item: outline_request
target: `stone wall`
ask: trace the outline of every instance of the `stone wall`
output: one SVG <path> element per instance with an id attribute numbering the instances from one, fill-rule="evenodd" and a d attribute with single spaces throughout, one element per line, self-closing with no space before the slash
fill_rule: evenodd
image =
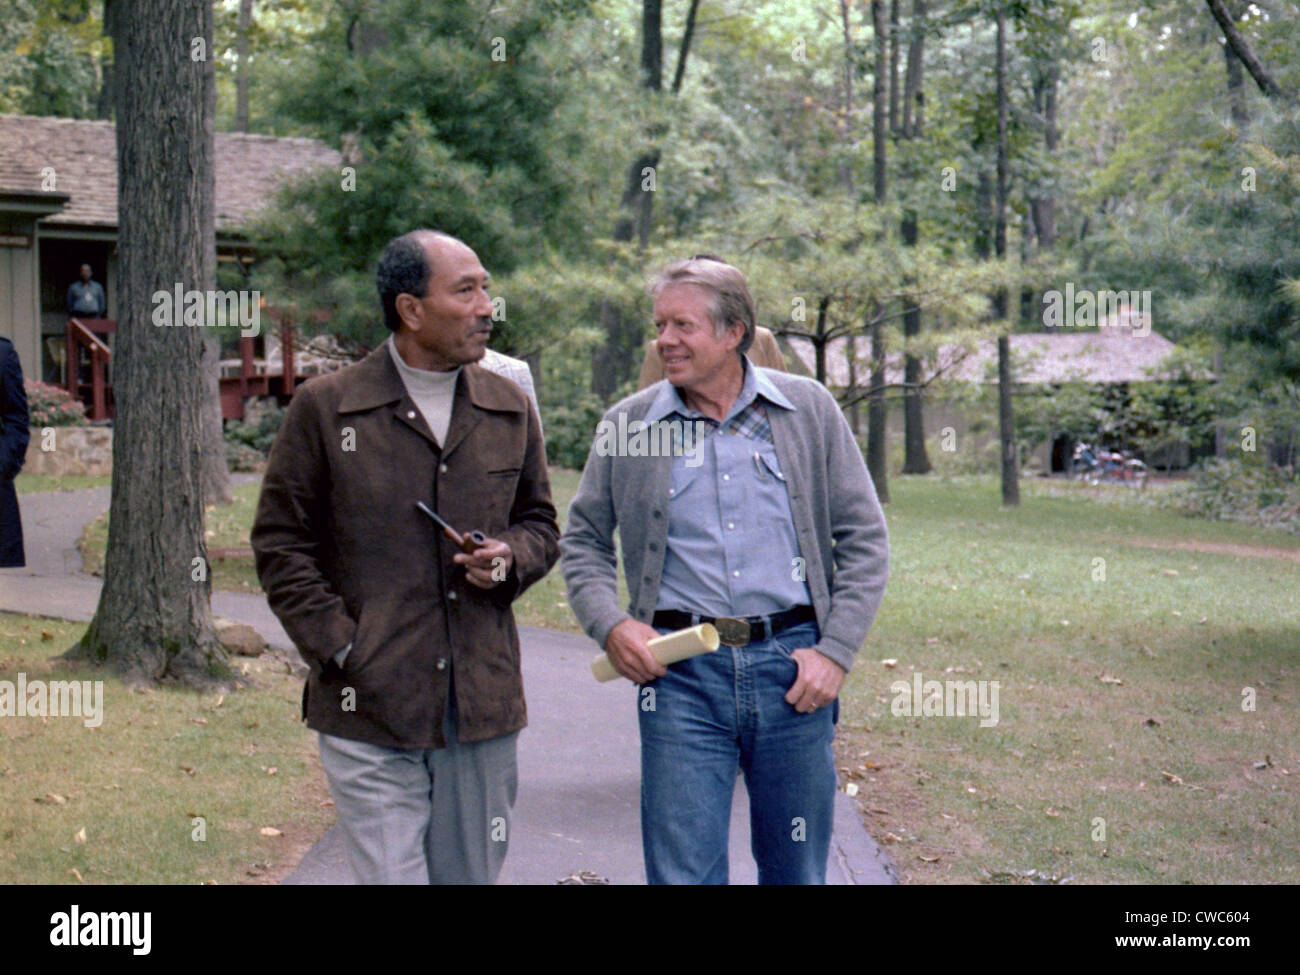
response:
<path id="1" fill-rule="evenodd" d="M 47 428 L 53 433 L 52 444 L 45 436 L 46 429 L 33 426 L 22 473 L 59 476 L 72 475 L 106 476 L 111 474 L 112 450 L 112 427 L 68 426 Z M 43 450 L 43 446 L 53 446 L 52 450 Z"/>

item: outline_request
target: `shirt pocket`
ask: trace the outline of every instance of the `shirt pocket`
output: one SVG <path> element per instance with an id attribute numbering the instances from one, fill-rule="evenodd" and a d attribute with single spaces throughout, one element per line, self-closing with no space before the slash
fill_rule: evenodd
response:
<path id="1" fill-rule="evenodd" d="M 782 471 L 774 450 L 773 449 L 754 451 L 753 457 L 752 470 L 757 480 L 762 483 L 787 485 L 786 477 Z"/>

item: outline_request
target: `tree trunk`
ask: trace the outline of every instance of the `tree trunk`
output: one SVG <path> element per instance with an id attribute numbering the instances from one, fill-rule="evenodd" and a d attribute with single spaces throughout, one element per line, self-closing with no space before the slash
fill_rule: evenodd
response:
<path id="1" fill-rule="evenodd" d="M 1245 130 L 1249 123 L 1249 114 L 1246 105 L 1243 69 L 1241 60 L 1231 46 L 1225 41 L 1223 48 L 1231 115 L 1235 126 L 1241 131 Z"/>
<path id="2" fill-rule="evenodd" d="M 213 289 L 213 133 L 211 118 L 213 15 L 210 1 L 178 3 L 173 0 L 114 0 L 106 5 L 106 27 L 113 36 L 119 83 L 115 85 L 119 231 L 118 254 L 119 317 L 115 353 L 116 410 L 109 531 L 102 591 L 95 615 L 82 639 L 67 656 L 103 662 L 122 672 L 128 681 L 175 680 L 199 687 L 231 686 L 225 652 L 213 631 L 202 500 L 202 417 L 205 394 L 202 329 L 185 326 L 177 308 L 172 319 L 179 327 L 154 326 L 155 293 Z M 191 60 L 191 38 L 203 38 L 207 61 Z"/>
<path id="3" fill-rule="evenodd" d="M 1006 208 L 1007 204 L 1008 154 L 1007 136 L 1008 98 L 1006 72 L 1006 15 L 1000 8 L 996 15 L 996 47 L 997 128 L 996 179 L 995 247 L 998 260 L 1005 263 L 1007 244 Z M 1011 395 L 1010 348 L 1008 336 L 1003 330 L 997 340 L 999 387 L 999 427 L 1001 451 L 1001 481 L 1002 501 L 1005 506 L 1017 506 L 1020 501 L 1018 482 L 1019 473 Z M 995 301 L 995 315 L 999 329 L 1006 329 L 1008 297 L 1005 288 L 999 288 Z"/>
<path id="4" fill-rule="evenodd" d="M 928 474 L 931 470 L 925 443 L 923 405 L 923 395 L 919 385 L 922 379 L 921 362 L 916 356 L 906 353 L 904 361 L 904 464 L 902 470 L 904 474 Z M 905 341 L 919 335 L 922 327 L 921 309 L 915 299 L 909 296 L 904 298 L 903 327 Z M 916 246 L 918 235 L 916 210 L 910 209 L 904 213 L 901 228 L 903 243 L 910 248 Z"/>
<path id="5" fill-rule="evenodd" d="M 867 466 L 872 478 L 880 502 L 884 504 L 890 501 L 887 470 L 887 415 L 884 397 L 886 353 L 882 324 L 878 314 L 870 327 L 871 353 L 870 387 L 868 398 Z"/>
<path id="6" fill-rule="evenodd" d="M 881 503 L 887 503 L 889 499 L 887 463 L 887 413 L 884 395 L 886 354 L 882 320 L 882 308 L 873 310 L 870 328 L 871 356 L 870 384 L 867 413 L 868 437 L 866 463 Z M 872 3 L 875 54 L 873 97 L 873 183 L 876 204 L 885 204 L 887 197 L 887 97 L 886 74 L 888 69 L 887 34 L 887 12 L 882 1 Z"/>
<path id="7" fill-rule="evenodd" d="M 899 47 L 899 10 L 900 0 L 890 0 L 889 17 L 889 98 L 888 125 L 891 136 L 897 138 L 900 134 L 900 124 Z"/>
<path id="8" fill-rule="evenodd" d="M 854 128 L 853 78 L 855 66 L 855 56 L 851 25 L 851 0 L 840 0 L 840 7 L 844 50 L 843 81 L 841 96 L 841 115 L 839 133 L 841 148 L 837 179 L 850 199 L 854 198 L 854 182 L 850 149 Z"/>
<path id="9" fill-rule="evenodd" d="M 909 352 L 904 359 L 904 460 L 902 471 L 906 474 L 926 474 L 932 470 L 925 445 L 923 394 L 918 387 L 922 377 L 920 360 Z M 926 8 L 925 0 L 914 0 L 912 13 L 911 38 L 908 55 L 906 103 L 910 106 L 915 99 L 917 106 L 914 126 L 910 119 L 903 132 L 904 137 L 911 140 L 919 137 L 922 124 L 920 106 L 923 69 L 922 65 Z M 904 297 L 903 326 L 905 341 L 920 335 L 922 328 L 922 316 L 920 306 L 912 296 Z M 914 248 L 918 240 L 918 214 L 913 207 L 903 213 L 900 229 L 903 245 Z M 915 175 L 908 172 L 907 179 Z"/>
<path id="10" fill-rule="evenodd" d="M 1283 101 L 1290 101 L 1291 95 L 1283 90 L 1255 55 L 1247 40 L 1241 35 L 1224 6 L 1223 0 L 1206 0 L 1208 7 L 1221 29 L 1228 44 L 1250 73 L 1259 88 L 1265 96 Z"/>
<path id="11" fill-rule="evenodd" d="M 235 130 L 239 132 L 248 132 L 249 124 L 249 32 L 252 21 L 253 0 L 240 0 L 237 24 L 237 42 L 236 105 Z"/>
<path id="12" fill-rule="evenodd" d="M 204 329 L 201 366 L 204 392 L 201 408 L 201 496 L 205 505 L 230 505 L 234 500 L 226 457 L 219 387 L 221 345 L 217 329 Z M 208 211 L 200 218 L 208 229 L 200 239 L 201 251 L 203 289 L 216 287 L 215 197 L 214 182 L 200 189 L 200 203 Z M 209 52 L 208 59 L 190 63 L 205 72 L 201 121 L 211 158 L 215 158 L 216 85 L 215 57 Z M 210 6 L 210 0 L 190 0 L 190 2 Z"/>
<path id="13" fill-rule="evenodd" d="M 601 302 L 600 321 L 606 340 L 592 355 L 592 392 L 603 402 L 608 401 L 634 364 L 640 360 L 641 326 L 640 321 L 630 320 L 609 302 Z M 613 233 L 615 242 L 626 243 L 636 239 L 642 251 L 647 245 L 652 225 L 654 180 L 659 158 L 659 149 L 650 146 L 639 153 L 628 170 Z M 643 0 L 641 71 L 643 87 L 654 93 L 662 90 L 662 0 Z M 674 85 L 680 85 L 693 29 L 694 3 L 678 59 Z"/>

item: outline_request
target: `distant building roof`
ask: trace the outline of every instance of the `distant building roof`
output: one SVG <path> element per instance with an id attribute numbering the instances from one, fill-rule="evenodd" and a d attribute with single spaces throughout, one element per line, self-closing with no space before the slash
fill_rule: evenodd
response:
<path id="1" fill-rule="evenodd" d="M 42 171 L 49 166 L 55 173 L 54 190 L 71 196 L 65 208 L 44 219 L 44 223 L 117 227 L 116 143 L 113 122 L 0 114 L 0 192 L 39 192 L 44 189 Z M 215 133 L 215 220 L 218 230 L 241 228 L 250 215 L 269 201 L 274 191 L 288 178 L 322 167 L 339 167 L 340 153 L 317 140 L 225 132 Z"/>
<path id="2" fill-rule="evenodd" d="M 1115 383 L 1138 382 L 1161 378 L 1165 358 L 1176 348 L 1174 344 L 1150 328 L 1150 316 L 1137 316 L 1125 308 L 1095 328 L 1055 328 L 1048 332 L 1009 335 L 1015 379 L 1019 383 L 1044 384 L 1068 382 Z M 933 362 L 923 362 L 923 381 L 940 371 L 945 379 L 995 383 L 997 362 L 996 342 L 990 339 L 970 352 L 955 344 L 941 346 Z M 826 353 L 827 386 L 842 389 L 848 385 L 847 341 L 839 338 L 831 342 Z M 866 385 L 870 369 L 870 341 L 865 337 L 858 337 L 856 347 L 858 385 Z M 815 360 L 812 344 L 805 340 L 790 337 L 787 344 L 813 375 Z M 886 381 L 902 382 L 902 355 L 892 354 L 887 357 Z"/>

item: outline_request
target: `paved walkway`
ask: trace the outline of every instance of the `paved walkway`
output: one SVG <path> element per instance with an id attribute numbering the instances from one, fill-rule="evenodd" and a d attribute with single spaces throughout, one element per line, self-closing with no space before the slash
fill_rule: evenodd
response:
<path id="1" fill-rule="evenodd" d="M 639 827 L 639 755 L 634 688 L 624 680 L 602 685 L 592 681 L 588 665 L 596 647 L 585 637 L 534 628 L 520 628 L 530 722 L 519 743 L 520 784 L 510 851 L 500 882 L 518 884 L 550 884 L 579 871 L 591 871 L 615 884 L 644 884 Z M 0 609 L 82 621 L 90 620 L 98 599 L 100 580 L 85 573 L 75 544 L 84 526 L 109 506 L 108 488 L 20 495 L 28 567 L 0 570 Z M 841 885 L 897 883 L 893 865 L 863 827 L 854 801 L 839 793 L 828 882 Z M 337 825 L 320 839 L 285 883 L 295 884 L 350 884 Z M 274 648 L 291 649 L 291 644 L 261 595 L 215 592 L 213 613 L 252 624 Z M 731 882 L 753 885 L 757 873 L 748 849 L 748 817 L 744 789 L 738 786 L 731 828 Z M 258 478 L 247 474 L 233 476 L 236 483 Z"/>

